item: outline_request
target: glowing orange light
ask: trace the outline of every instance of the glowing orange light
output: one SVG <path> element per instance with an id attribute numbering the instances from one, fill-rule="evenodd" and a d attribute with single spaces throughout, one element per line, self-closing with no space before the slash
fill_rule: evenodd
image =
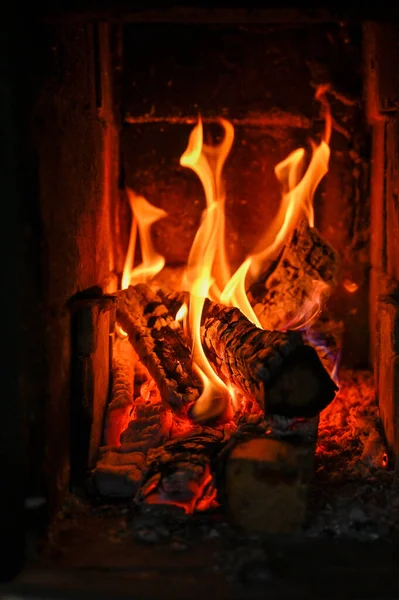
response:
<path id="1" fill-rule="evenodd" d="M 209 294 L 212 286 L 221 288 L 227 280 L 229 272 L 224 245 L 225 226 L 224 207 L 224 193 L 221 179 L 222 169 L 233 142 L 233 126 L 225 121 L 220 121 L 225 133 L 223 140 L 219 145 L 212 147 L 203 143 L 203 129 L 201 119 L 191 133 L 187 148 L 180 160 L 181 165 L 192 169 L 199 177 L 204 189 L 207 206 L 203 213 L 201 222 L 192 246 L 182 284 L 184 289 L 190 292 L 188 312 L 188 326 L 192 341 L 192 352 L 193 364 L 203 382 L 202 394 L 193 407 L 192 416 L 198 421 L 222 414 L 226 409 L 229 403 L 228 389 L 222 380 L 215 373 L 206 357 L 201 341 L 200 332 L 202 311 L 205 299 Z"/>
<path id="2" fill-rule="evenodd" d="M 357 291 L 359 287 L 356 283 L 348 279 L 345 279 L 343 282 L 343 287 L 351 294 Z"/>

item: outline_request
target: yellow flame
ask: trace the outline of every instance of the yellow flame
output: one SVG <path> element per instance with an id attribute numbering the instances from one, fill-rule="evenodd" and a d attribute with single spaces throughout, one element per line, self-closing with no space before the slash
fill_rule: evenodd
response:
<path id="1" fill-rule="evenodd" d="M 158 220 L 167 216 L 167 212 L 150 204 L 144 197 L 136 195 L 131 189 L 127 188 L 129 202 L 132 212 L 132 223 L 128 249 L 125 262 L 122 279 L 122 289 L 126 289 L 130 285 L 134 285 L 138 283 L 145 283 L 151 280 L 155 275 L 161 271 L 165 263 L 164 257 L 157 252 L 153 245 L 151 237 L 151 226 Z M 137 229 L 139 234 L 142 259 L 142 263 L 133 269 L 137 235 Z"/>
<path id="2" fill-rule="evenodd" d="M 121 338 L 126 338 L 128 335 L 118 323 L 115 323 L 115 329 L 116 337 Z"/>
<path id="3" fill-rule="evenodd" d="M 282 186 L 282 198 L 279 211 L 271 230 L 275 229 L 276 223 L 280 223 L 276 233 L 269 242 L 264 241 L 270 238 L 269 229 L 264 238 L 263 247 L 256 253 L 249 256 L 242 264 L 230 280 L 222 292 L 220 300 L 224 304 L 238 307 L 250 321 L 259 327 L 261 326 L 248 300 L 246 293 L 247 286 L 257 279 L 261 273 L 282 248 L 288 237 L 298 223 L 300 218 L 306 218 L 310 226 L 314 227 L 314 217 L 313 200 L 315 192 L 321 180 L 327 172 L 330 153 L 328 142 L 331 132 L 331 117 L 328 103 L 324 100 L 325 89 L 317 98 L 322 102 L 325 113 L 326 123 L 323 140 L 317 147 L 313 145 L 313 150 L 310 162 L 303 176 L 302 175 L 305 165 L 305 152 L 303 148 L 297 149 L 275 167 L 275 173 Z"/>
<path id="4" fill-rule="evenodd" d="M 212 217 L 214 226 L 217 230 L 218 242 L 211 265 L 213 284 L 222 290 L 230 278 L 230 270 L 226 254 L 225 245 L 225 191 L 222 176 L 223 167 L 232 146 L 234 138 L 234 129 L 231 123 L 223 119 L 218 120 L 224 132 L 224 136 L 221 142 L 213 146 L 203 143 L 203 125 L 200 117 L 198 123 L 190 134 L 188 145 L 180 160 L 180 164 L 193 170 L 199 178 L 203 186 L 205 195 L 207 208 L 216 211 Z"/>
<path id="5" fill-rule="evenodd" d="M 201 320 L 204 304 L 207 297 L 225 304 L 238 307 L 257 327 L 261 326 L 247 298 L 246 289 L 278 255 L 300 219 L 306 219 L 310 226 L 314 226 L 313 198 L 318 185 L 328 170 L 330 150 L 328 145 L 332 127 L 329 105 L 325 97 L 329 86 L 324 86 L 317 89 L 316 98 L 320 101 L 325 119 L 325 129 L 322 141 L 318 146 L 312 144 L 312 154 L 309 162 L 304 148 L 297 149 L 275 167 L 275 174 L 281 185 L 282 195 L 278 213 L 252 254 L 248 256 L 232 276 L 227 258 L 225 244 L 225 191 L 222 176 L 223 168 L 234 139 L 234 129 L 231 123 L 223 119 L 218 120 L 224 132 L 223 140 L 217 145 L 206 145 L 203 140 L 203 127 L 201 118 L 191 132 L 187 147 L 180 160 L 180 164 L 194 171 L 202 183 L 206 200 L 206 207 L 192 245 L 181 288 L 190 293 L 188 304 L 184 303 L 176 314 L 176 320 L 182 321 L 192 340 L 192 354 L 193 364 L 203 381 L 203 392 L 191 411 L 197 421 L 227 413 L 228 406 L 237 408 L 240 400 L 233 387 L 228 387 L 216 374 L 208 361 L 201 342 Z M 122 287 L 141 282 L 148 282 L 164 267 L 165 259 L 155 251 L 151 239 L 151 225 L 159 219 L 168 216 L 166 212 L 153 206 L 144 198 L 127 190 L 133 218 L 129 244 L 122 281 Z M 318 314 L 321 308 L 324 288 L 317 283 L 312 294 L 289 327 L 296 328 L 307 326 Z M 140 240 L 142 263 L 134 269 L 134 256 L 138 232 Z"/>
<path id="6" fill-rule="evenodd" d="M 227 387 L 215 373 L 208 361 L 203 349 L 200 337 L 201 318 L 205 299 L 208 295 L 212 286 L 222 287 L 228 282 L 229 270 L 224 246 L 225 226 L 224 206 L 225 200 L 224 188 L 221 177 L 223 166 L 232 145 L 234 134 L 232 124 L 220 119 L 225 134 L 221 143 L 212 147 L 203 143 L 203 129 L 201 119 L 196 126 L 191 133 L 187 148 L 180 160 L 181 165 L 192 169 L 198 176 L 204 188 L 207 208 L 203 212 L 202 218 L 191 249 L 185 274 L 183 280 L 183 286 L 190 294 L 188 317 L 188 325 L 193 344 L 192 349 L 193 364 L 203 380 L 203 390 L 193 409 L 193 415 L 199 420 L 220 414 L 226 406 L 229 396 Z"/>
<path id="7" fill-rule="evenodd" d="M 187 315 L 188 312 L 188 308 L 186 303 L 183 303 L 176 315 L 175 320 L 180 322 L 184 320 Z"/>

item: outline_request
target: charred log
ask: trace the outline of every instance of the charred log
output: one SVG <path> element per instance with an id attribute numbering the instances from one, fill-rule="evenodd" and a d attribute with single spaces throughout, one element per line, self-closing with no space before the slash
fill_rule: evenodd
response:
<path id="1" fill-rule="evenodd" d="M 183 508 L 188 515 L 197 510 L 201 510 L 212 505 L 216 498 L 216 492 L 212 475 L 212 462 L 218 454 L 224 441 L 224 431 L 208 427 L 194 429 L 186 436 L 179 439 L 172 440 L 159 449 L 148 454 L 148 469 L 147 474 L 135 498 L 136 504 L 171 504 Z"/>
<path id="2" fill-rule="evenodd" d="M 337 388 L 320 361 L 316 351 L 310 346 L 304 344 L 302 337 L 298 332 L 292 331 L 285 332 L 261 330 L 255 326 L 236 308 L 228 307 L 206 300 L 204 307 L 201 331 L 201 339 L 209 361 L 217 374 L 227 383 L 233 384 L 249 400 L 255 400 L 266 414 L 277 414 L 285 416 L 315 416 L 333 400 Z M 184 294 L 160 292 L 164 301 L 172 310 L 181 305 L 185 298 Z"/>
<path id="3" fill-rule="evenodd" d="M 299 316 L 310 299 L 314 296 L 315 290 L 326 301 L 335 285 L 339 266 L 338 256 L 334 249 L 321 237 L 316 229 L 309 226 L 304 220 L 297 227 L 293 232 L 290 239 L 284 248 L 272 272 L 268 271 L 255 283 L 248 289 L 248 298 L 262 326 L 266 329 L 280 329 L 287 326 Z"/>
<path id="4" fill-rule="evenodd" d="M 184 413 L 188 406 L 198 398 L 201 385 L 192 368 L 189 345 L 179 324 L 171 315 L 159 296 L 146 285 L 140 284 L 131 287 L 118 293 L 117 320 L 123 329 L 128 333 L 130 341 L 145 366 L 159 387 L 162 399 L 177 413 Z"/>

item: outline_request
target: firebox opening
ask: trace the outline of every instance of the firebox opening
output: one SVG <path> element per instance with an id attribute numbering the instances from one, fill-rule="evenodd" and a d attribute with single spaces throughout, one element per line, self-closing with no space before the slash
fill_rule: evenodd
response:
<path id="1" fill-rule="evenodd" d="M 112 540 L 134 537 L 135 543 L 166 543 L 183 550 L 197 536 L 201 543 L 233 534 L 234 529 L 258 535 L 302 532 L 308 537 L 350 537 L 359 540 L 388 539 L 397 529 L 397 364 L 397 267 L 390 223 L 397 229 L 394 180 L 396 164 L 396 104 L 383 99 L 381 56 L 386 57 L 384 26 L 327 19 L 300 21 L 265 16 L 257 21 L 205 17 L 170 21 L 141 13 L 126 19 L 50 19 L 37 25 L 42 34 L 32 62 L 36 82 L 33 131 L 38 159 L 40 229 L 31 233 L 29 243 L 37 253 L 45 284 L 35 292 L 43 313 L 39 322 L 23 319 L 29 342 L 22 352 L 24 397 L 33 399 L 25 423 L 24 443 L 33 474 L 27 497 L 45 497 L 54 515 L 69 488 L 68 500 L 49 531 L 56 545 L 46 549 L 49 565 L 64 530 L 63 515 L 71 516 L 73 539 L 80 521 L 89 532 L 102 525 L 98 507 L 111 504 L 110 517 L 124 522 Z M 35 377 L 29 356 L 37 339 L 43 354 Z M 33 431 L 39 419 L 44 439 Z M 377 503 L 373 485 L 381 492 Z M 396 49 L 394 34 L 387 38 Z"/>
<path id="2" fill-rule="evenodd" d="M 271 504 L 266 521 L 248 518 L 240 506 L 240 486 L 227 480 L 218 481 L 216 457 L 222 449 L 261 435 L 270 443 L 291 444 L 295 439 L 308 459 L 291 457 L 298 473 L 312 473 L 312 457 L 315 451 L 320 477 L 334 478 L 340 460 L 327 441 L 328 433 L 343 446 L 353 444 L 360 422 L 374 423 L 362 436 L 358 450 L 352 449 L 353 473 L 387 467 L 387 453 L 372 394 L 372 382 L 364 373 L 352 385 L 353 370 L 368 364 L 368 276 L 369 266 L 368 149 L 369 139 L 363 100 L 361 25 L 328 24 L 313 26 L 275 25 L 141 24 L 123 26 L 123 67 L 118 77 L 121 118 L 120 161 L 123 177 L 114 242 L 119 290 L 116 296 L 116 322 L 111 331 L 111 381 L 108 401 L 99 402 L 104 420 L 102 445 L 90 483 L 100 497 L 135 497 L 138 505 L 175 505 L 187 513 L 226 507 L 233 521 L 250 530 L 266 530 L 271 520 L 292 531 L 305 521 L 305 504 L 293 510 L 293 520 L 281 525 Z M 309 486 L 306 475 L 299 475 L 305 488 Z M 339 397 L 328 407 L 340 385 Z M 274 332 L 260 334 L 256 327 Z M 301 338 L 306 348 L 297 347 Z"/>

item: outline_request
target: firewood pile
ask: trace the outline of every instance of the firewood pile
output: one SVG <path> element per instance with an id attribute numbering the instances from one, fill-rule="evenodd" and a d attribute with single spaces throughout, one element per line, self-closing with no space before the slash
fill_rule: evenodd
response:
<path id="1" fill-rule="evenodd" d="M 319 413 L 333 400 L 338 388 L 331 376 L 331 353 L 322 342 L 324 330 L 337 342 L 336 337 L 322 320 L 314 322 L 310 330 L 303 308 L 316 286 L 323 286 L 323 303 L 336 283 L 338 264 L 336 253 L 319 235 L 315 229 L 301 223 L 294 231 L 271 272 L 264 274 L 248 291 L 248 297 L 264 329 L 257 328 L 238 309 L 205 300 L 200 331 L 203 349 L 212 368 L 232 393 L 228 398 L 215 398 L 214 402 L 221 402 L 224 409 L 201 420 L 194 408 L 204 386 L 192 365 L 191 354 L 192 342 L 175 316 L 188 297 L 187 293 L 139 283 L 117 293 L 116 324 L 127 337 L 118 336 L 113 349 L 111 400 L 107 411 L 103 445 L 92 479 L 97 494 L 106 497 L 134 498 L 136 505 L 171 504 L 180 507 L 188 514 L 223 504 L 234 522 L 248 530 L 267 531 L 296 531 L 302 524 L 306 507 L 306 490 L 312 475 Z"/>

